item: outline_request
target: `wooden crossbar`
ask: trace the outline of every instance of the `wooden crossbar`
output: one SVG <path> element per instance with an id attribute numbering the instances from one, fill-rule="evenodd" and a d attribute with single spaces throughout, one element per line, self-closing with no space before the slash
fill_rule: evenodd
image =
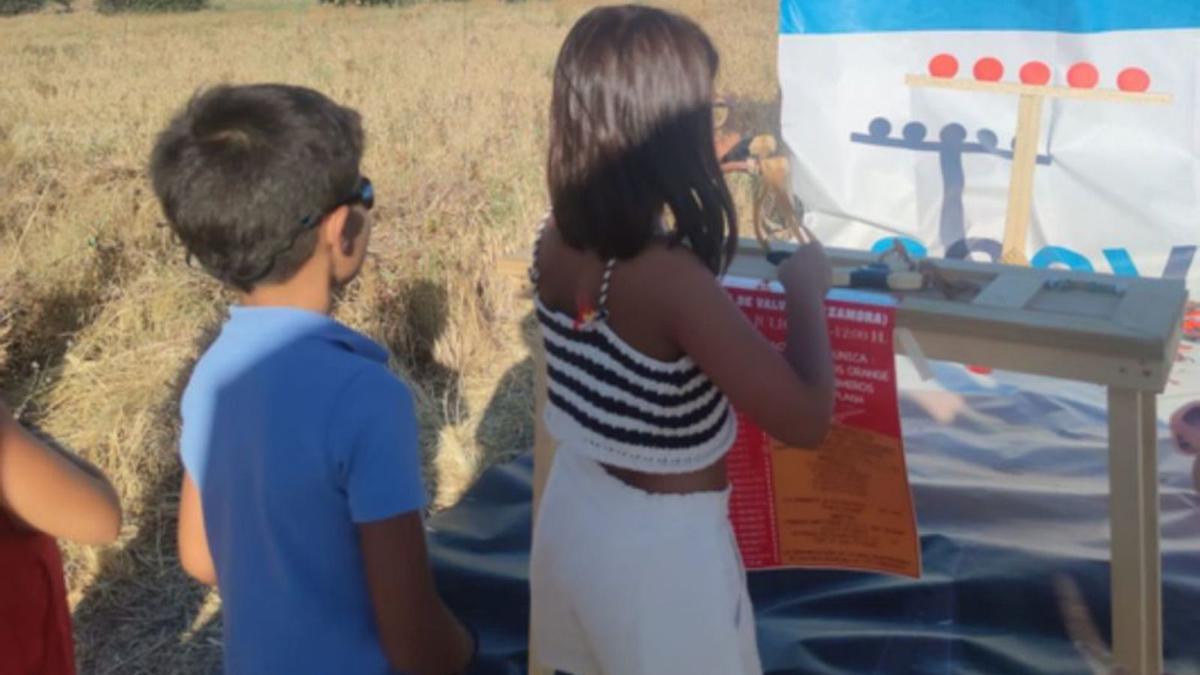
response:
<path id="1" fill-rule="evenodd" d="M 935 88 L 1002 94 L 1031 95 L 1049 98 L 1079 99 L 1116 102 L 1152 104 L 1170 104 L 1173 100 L 1172 95 L 1167 93 L 1143 92 L 1129 92 L 1111 89 L 1089 89 L 1055 85 L 1030 85 L 1012 82 L 997 82 L 958 78 L 946 78 L 923 75 L 911 74 L 906 76 L 906 84 L 912 87 Z"/>

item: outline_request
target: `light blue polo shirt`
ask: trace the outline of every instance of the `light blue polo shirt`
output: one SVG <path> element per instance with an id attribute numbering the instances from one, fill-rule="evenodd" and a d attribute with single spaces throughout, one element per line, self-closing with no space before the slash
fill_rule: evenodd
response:
<path id="1" fill-rule="evenodd" d="M 214 560 L 223 607 L 225 668 L 228 674 L 370 674 L 390 672 L 376 630 L 355 525 L 422 509 L 425 504 L 414 406 L 409 390 L 386 368 L 387 354 L 380 345 L 324 315 L 291 308 L 234 308 L 216 341 L 198 362 L 183 397 L 181 452 L 185 468 L 200 490 L 209 546 Z"/>

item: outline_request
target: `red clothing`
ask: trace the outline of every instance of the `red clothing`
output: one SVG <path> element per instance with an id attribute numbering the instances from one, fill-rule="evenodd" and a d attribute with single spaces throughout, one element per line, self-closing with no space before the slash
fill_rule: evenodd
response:
<path id="1" fill-rule="evenodd" d="M 0 508 L 0 675 L 75 675 L 74 650 L 61 557 L 54 538 L 22 528 Z"/>

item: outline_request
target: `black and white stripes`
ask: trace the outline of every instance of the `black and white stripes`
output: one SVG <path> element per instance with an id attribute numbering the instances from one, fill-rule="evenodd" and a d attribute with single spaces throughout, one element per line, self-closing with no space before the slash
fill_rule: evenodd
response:
<path id="1" fill-rule="evenodd" d="M 652 359 L 630 347 L 601 319 L 582 326 L 564 314 L 549 309 L 537 300 L 537 313 L 544 339 L 548 379 L 547 426 L 558 441 L 580 449 L 596 461 L 639 471 L 657 473 L 676 473 L 697 470 L 713 463 L 729 449 L 736 432 L 736 421 L 726 398 L 688 357 L 669 363 Z"/>
<path id="2" fill-rule="evenodd" d="M 733 443 L 736 433 L 736 418 L 727 399 L 687 356 L 671 364 L 653 359 L 632 348 L 611 330 L 607 322 L 609 292 L 616 259 L 609 259 L 604 269 L 595 315 L 573 318 L 545 307 L 536 291 L 540 277 L 539 253 L 541 240 L 549 221 L 548 213 L 540 227 L 528 276 L 535 287 L 536 313 L 543 333 L 547 372 L 548 391 L 545 419 L 549 431 L 562 446 L 576 450 L 601 463 L 647 473 L 683 473 L 703 469 L 720 459 Z"/>

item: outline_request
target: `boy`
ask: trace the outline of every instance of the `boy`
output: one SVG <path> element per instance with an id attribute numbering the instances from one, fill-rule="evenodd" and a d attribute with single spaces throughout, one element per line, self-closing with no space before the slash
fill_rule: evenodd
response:
<path id="1" fill-rule="evenodd" d="M 424 504 L 413 402 L 407 388 L 386 369 L 386 350 L 329 317 L 334 294 L 359 273 L 368 245 L 373 188 L 359 170 L 364 141 L 358 114 L 309 89 L 280 85 L 222 86 L 196 96 L 157 138 L 149 172 L 171 227 L 195 261 L 241 294 L 218 338 L 197 363 L 183 397 L 181 450 L 185 471 L 181 493 L 178 536 L 180 561 L 189 575 L 220 588 L 224 614 L 225 669 L 227 673 L 404 673 L 440 675 L 464 671 L 472 657 L 472 638 L 437 596 L 428 562 L 421 513 Z"/>

